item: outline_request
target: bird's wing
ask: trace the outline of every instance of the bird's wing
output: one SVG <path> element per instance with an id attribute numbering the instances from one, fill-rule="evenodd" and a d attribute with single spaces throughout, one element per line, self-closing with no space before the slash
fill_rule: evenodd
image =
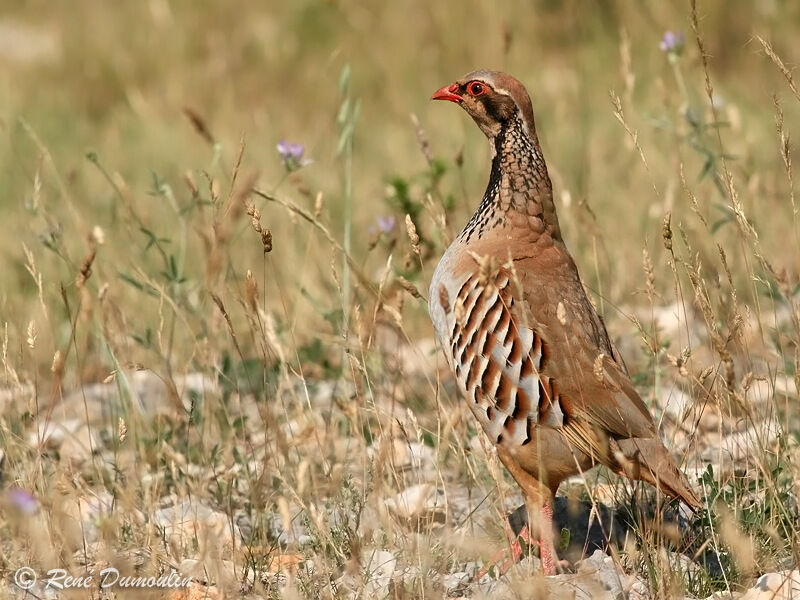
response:
<path id="1" fill-rule="evenodd" d="M 652 418 L 627 377 L 611 356 L 610 344 L 601 322 L 590 321 L 596 315 L 579 286 L 580 295 L 588 306 L 576 305 L 575 301 L 535 302 L 525 283 L 530 278 L 519 278 L 513 269 L 500 268 L 490 275 L 481 269 L 474 270 L 463 279 L 453 299 L 446 299 L 451 310 L 449 339 L 445 339 L 459 383 L 469 399 L 482 409 L 476 413 L 490 439 L 498 441 L 506 439 L 525 445 L 531 439 L 533 427 L 540 426 L 562 429 L 578 448 L 590 455 L 607 454 L 601 447 L 604 436 L 639 437 L 656 435 Z"/>

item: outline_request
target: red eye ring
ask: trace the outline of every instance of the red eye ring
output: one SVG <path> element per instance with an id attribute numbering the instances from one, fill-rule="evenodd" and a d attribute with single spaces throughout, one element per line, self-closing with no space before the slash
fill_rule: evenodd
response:
<path id="1" fill-rule="evenodd" d="M 487 87 L 486 85 L 478 81 L 471 81 L 467 86 L 467 91 L 473 96 L 478 96 L 486 93 Z"/>

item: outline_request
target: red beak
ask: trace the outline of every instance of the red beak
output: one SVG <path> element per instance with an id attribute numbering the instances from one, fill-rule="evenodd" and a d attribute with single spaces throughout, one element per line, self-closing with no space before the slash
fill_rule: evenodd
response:
<path id="1" fill-rule="evenodd" d="M 437 100 L 446 100 L 458 103 L 462 102 L 462 97 L 455 93 L 458 89 L 458 85 L 454 83 L 450 85 L 443 87 L 435 92 L 430 99 Z"/>

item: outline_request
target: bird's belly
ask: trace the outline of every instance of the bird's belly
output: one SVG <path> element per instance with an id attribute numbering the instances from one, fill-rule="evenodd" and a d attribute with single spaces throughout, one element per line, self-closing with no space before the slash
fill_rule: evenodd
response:
<path id="1" fill-rule="evenodd" d="M 561 431 L 543 426 L 533 427 L 532 441 L 524 446 L 513 446 L 509 445 L 508 450 L 524 470 L 548 485 L 556 487 L 564 479 L 591 469 L 596 463 L 587 455 L 569 444 L 566 438 Z"/>

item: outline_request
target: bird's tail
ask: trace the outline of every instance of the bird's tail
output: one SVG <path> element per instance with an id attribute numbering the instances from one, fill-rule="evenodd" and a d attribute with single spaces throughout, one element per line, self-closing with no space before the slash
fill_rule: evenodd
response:
<path id="1" fill-rule="evenodd" d="M 694 510 L 698 510 L 704 506 L 696 494 L 691 488 L 685 476 L 678 468 L 669 452 L 657 438 L 628 438 L 615 440 L 622 455 L 616 460 L 622 473 L 631 478 L 645 481 L 655 486 L 669 496 L 681 499 Z"/>

